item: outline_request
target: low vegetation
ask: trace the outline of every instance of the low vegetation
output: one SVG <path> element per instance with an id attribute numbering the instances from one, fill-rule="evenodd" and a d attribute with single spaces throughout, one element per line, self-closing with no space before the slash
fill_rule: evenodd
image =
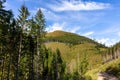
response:
<path id="1" fill-rule="evenodd" d="M 92 69 L 100 65 L 103 61 L 101 55 L 107 48 L 105 46 L 98 43 L 88 38 L 81 36 L 80 36 L 76 34 L 71 33 L 62 31 L 53 31 L 55 32 L 47 33 L 46 36 L 46 40 L 45 44 L 47 48 L 49 48 L 53 51 L 55 51 L 58 47 L 59 51 L 60 49 L 61 55 L 63 58 L 67 63 L 70 69 L 70 71 L 72 71 L 77 67 L 78 61 L 79 60 L 81 60 L 84 56 L 86 54 L 89 60 L 89 69 Z M 76 42 L 75 44 L 73 43 Z M 81 42 L 83 43 L 78 43 Z"/>
<path id="2" fill-rule="evenodd" d="M 86 73 L 86 76 L 90 76 L 92 79 L 93 80 L 97 80 L 98 74 L 98 72 L 105 72 L 112 75 L 117 76 L 119 79 L 120 77 L 120 58 L 115 60 L 114 60 L 103 65 L 102 65 L 99 67 L 89 71 Z"/>

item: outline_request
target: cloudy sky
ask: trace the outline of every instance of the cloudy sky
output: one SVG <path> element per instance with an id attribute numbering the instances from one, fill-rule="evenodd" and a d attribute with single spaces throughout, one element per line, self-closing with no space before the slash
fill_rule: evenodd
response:
<path id="1" fill-rule="evenodd" d="M 19 13 L 18 10 L 23 3 L 26 5 L 31 13 L 31 16 L 34 16 L 37 10 L 40 8 L 43 12 L 45 16 L 47 25 L 46 30 L 49 32 L 57 30 L 62 30 L 71 32 L 76 33 L 80 35 L 86 36 L 104 44 L 105 44 L 108 46 L 112 45 L 119 41 L 120 41 L 120 0 L 6 0 L 8 1 L 4 4 L 6 7 L 6 9 L 12 9 L 16 18 Z"/>

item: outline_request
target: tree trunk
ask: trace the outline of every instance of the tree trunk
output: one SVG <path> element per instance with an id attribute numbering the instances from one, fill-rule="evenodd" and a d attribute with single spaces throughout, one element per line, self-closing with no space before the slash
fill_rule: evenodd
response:
<path id="1" fill-rule="evenodd" d="M 10 56 L 8 67 L 7 76 L 7 80 L 9 80 L 10 71 L 11 59 L 11 53 Z"/>
<path id="2" fill-rule="evenodd" d="M 34 49 L 35 51 L 34 47 L 34 43 L 33 38 L 30 37 L 29 40 L 30 38 L 30 46 L 29 44 L 30 48 L 29 51 L 30 49 L 30 55 L 29 62 L 30 60 L 29 65 L 29 79 L 27 80 L 34 80 Z"/>
<path id="3" fill-rule="evenodd" d="M 19 74 L 20 66 L 21 54 L 22 50 L 21 52 L 22 46 L 22 34 L 20 34 L 20 41 L 19 48 L 18 57 L 17 66 L 16 75 L 16 79 L 14 80 L 18 80 L 19 78 Z"/>
<path id="4" fill-rule="evenodd" d="M 34 80 L 34 53 L 33 51 L 32 60 L 32 80 Z"/>
<path id="5" fill-rule="evenodd" d="M 2 80 L 4 79 L 4 59 L 2 59 L 2 68 L 1 79 Z"/>
<path id="6" fill-rule="evenodd" d="M 37 35 L 37 50 L 36 63 L 36 74 L 37 72 L 36 76 L 36 80 L 41 80 L 39 79 L 40 73 L 40 71 L 39 73 L 40 69 L 40 64 L 39 60 L 40 62 L 39 56 L 40 58 L 40 54 L 39 43 L 39 37 Z"/>
<path id="7" fill-rule="evenodd" d="M 7 76 L 7 80 L 11 79 L 10 78 L 10 72 L 11 66 L 12 54 L 14 51 L 12 51 L 13 47 L 12 45 L 12 41 L 10 41 L 9 50 L 9 60 L 8 67 Z M 11 38 L 10 40 L 12 40 Z"/>

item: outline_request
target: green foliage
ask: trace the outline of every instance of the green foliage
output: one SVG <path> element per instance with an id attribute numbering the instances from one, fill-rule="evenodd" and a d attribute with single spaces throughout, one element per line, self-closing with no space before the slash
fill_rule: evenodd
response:
<path id="1" fill-rule="evenodd" d="M 85 53 L 82 60 L 81 60 L 79 65 L 80 69 L 79 67 L 80 71 L 80 74 L 83 75 L 87 72 L 89 63 L 88 64 L 88 59 L 86 53 Z"/>
<path id="2" fill-rule="evenodd" d="M 119 42 L 114 45 L 108 48 L 103 55 L 104 61 L 103 63 L 106 63 L 116 59 L 120 57 L 119 54 L 120 56 L 120 42 Z"/>
<path id="3" fill-rule="evenodd" d="M 17 19 L 17 20 L 13 18 L 13 14 L 12 11 L 7 10 L 3 9 L 3 6 L 4 0 L 0 0 L 0 79 L 3 80 L 90 80 L 90 77 L 87 77 L 84 75 L 87 71 L 88 70 L 93 68 L 99 65 L 102 61 L 101 57 L 101 52 L 105 50 L 107 48 L 106 47 L 88 38 L 71 33 L 61 31 L 57 31 L 50 33 L 45 34 L 45 25 L 46 27 L 44 15 L 40 9 L 39 9 L 35 16 L 34 15 L 31 19 L 27 19 L 30 15 L 28 8 L 24 5 L 22 5 L 19 11 L 20 13 Z M 110 68 L 106 69 L 112 71 L 112 69 Z M 77 59 L 78 61 L 78 67 L 77 64 Z M 49 47 L 50 48 L 52 49 L 50 51 Z M 46 36 L 45 38 L 43 37 Z M 44 44 L 43 42 L 44 39 Z"/>
<path id="4" fill-rule="evenodd" d="M 20 14 L 19 17 L 16 23 L 16 20 L 12 18 L 12 13 L 3 9 L 0 9 L 1 10 L 0 19 L 0 79 L 3 80 L 26 80 L 40 80 L 40 79 L 44 80 L 48 80 L 50 79 L 55 80 L 60 79 L 64 80 L 65 74 L 65 69 L 66 65 L 61 56 L 61 54 L 59 50 L 57 49 L 55 53 L 48 49 L 43 45 L 43 43 L 42 39 L 44 36 L 45 30 L 44 32 L 45 26 L 45 22 L 43 14 L 41 10 L 38 10 L 37 14 L 32 19 L 28 20 L 27 19 L 30 13 L 25 5 L 22 5 L 20 11 L 19 9 Z"/>
<path id="5" fill-rule="evenodd" d="M 105 72 L 109 74 L 111 74 L 120 78 L 120 58 L 115 60 L 114 60 L 103 65 L 99 66 L 99 67 L 87 72 L 86 75 L 87 76 L 91 76 L 93 80 L 96 80 L 98 76 L 98 74 L 97 76 L 98 72 Z"/>
<path id="6" fill-rule="evenodd" d="M 105 72 L 112 75 L 116 76 L 120 78 L 120 59 L 119 59 L 112 61 L 100 67 L 100 70 L 101 72 Z"/>
<path id="7" fill-rule="evenodd" d="M 64 79 L 65 69 L 65 65 L 61 57 L 61 54 L 59 50 L 57 49 L 55 54 L 53 54 L 53 59 L 51 65 L 52 65 L 51 68 L 53 71 L 52 72 L 53 76 L 53 80 L 59 80 Z"/>
<path id="8" fill-rule="evenodd" d="M 30 14 L 27 7 L 24 5 L 22 5 L 19 11 L 20 13 L 20 15 L 19 15 L 17 20 L 19 24 L 19 25 L 22 29 L 26 27 L 23 26 L 25 26 L 26 20 Z"/>
<path id="9" fill-rule="evenodd" d="M 105 50 L 103 49 L 107 49 L 105 48 L 101 49 L 100 47 L 100 51 L 95 48 L 97 46 L 94 44 L 87 43 L 75 45 L 74 46 L 70 46 L 67 44 L 56 42 L 48 42 L 50 43 L 45 43 L 45 44 L 47 48 L 51 48 L 52 51 L 56 51 L 57 48 L 60 50 L 62 58 L 64 59 L 67 64 L 67 67 L 68 71 L 73 72 L 73 70 L 77 67 L 78 57 L 79 59 L 79 63 L 82 59 L 83 60 L 85 54 L 87 55 L 87 59 L 89 64 L 88 67 L 88 69 L 92 69 L 99 66 L 103 61 L 102 57 L 101 56 L 102 53 L 98 53 Z"/>
<path id="10" fill-rule="evenodd" d="M 46 35 L 45 42 L 58 42 L 67 43 L 75 45 L 77 44 L 90 43 L 97 44 L 98 47 L 105 47 L 105 46 L 100 44 L 93 40 L 86 37 L 75 34 L 67 32 L 61 31 L 53 31 L 55 32 L 47 33 Z"/>
<path id="11" fill-rule="evenodd" d="M 53 52 L 54 51 L 58 48 L 60 50 L 61 54 L 61 55 L 66 62 L 67 63 L 66 68 L 67 66 L 66 72 L 68 72 L 65 76 L 66 76 L 65 79 L 68 80 L 92 80 L 91 77 L 92 76 L 85 76 L 85 74 L 88 70 L 93 69 L 96 67 L 100 66 L 103 61 L 102 56 L 101 58 L 102 53 L 104 53 L 105 52 L 107 48 L 105 46 L 95 42 L 95 41 L 89 39 L 75 34 L 61 31 L 54 31 L 56 32 L 47 33 L 46 36 L 45 40 L 45 44 L 47 48 L 51 48 Z M 73 73 L 73 75 L 69 74 L 68 73 Z M 76 71 L 76 72 L 73 71 L 77 70 Z M 79 64 L 78 63 L 79 61 Z M 79 66 L 79 69 L 78 67 Z"/>

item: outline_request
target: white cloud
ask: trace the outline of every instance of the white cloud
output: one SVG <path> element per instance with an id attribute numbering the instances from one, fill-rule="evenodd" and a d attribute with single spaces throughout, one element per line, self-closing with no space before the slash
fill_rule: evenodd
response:
<path id="1" fill-rule="evenodd" d="M 73 27 L 71 27 L 65 22 L 61 23 L 55 23 L 51 25 L 49 25 L 46 29 L 46 31 L 51 32 L 55 31 L 56 30 L 61 30 L 73 33 L 75 33 L 81 29 L 81 27 L 80 26 L 76 26 L 72 28 Z"/>
<path id="2" fill-rule="evenodd" d="M 11 5 L 9 4 L 7 3 L 9 2 L 5 2 L 4 5 L 6 9 L 7 6 L 7 9 L 11 9 Z"/>
<path id="3" fill-rule="evenodd" d="M 45 8 L 40 7 L 40 8 L 35 8 L 32 10 L 29 11 L 33 14 L 31 15 L 35 15 L 38 10 L 39 9 L 41 9 L 43 13 L 45 16 L 46 20 L 55 21 L 59 21 L 57 20 L 61 19 L 61 17 L 57 15 L 53 12 Z"/>
<path id="4" fill-rule="evenodd" d="M 72 27 L 74 28 L 70 30 L 70 32 L 75 33 L 79 30 L 80 30 L 81 27 L 77 26 L 74 26 L 76 27 Z"/>
<path id="5" fill-rule="evenodd" d="M 57 15 L 53 12 L 47 9 L 43 8 L 40 9 L 43 11 L 43 12 L 47 20 L 51 20 L 54 21 L 52 20 L 56 21 L 60 19 L 60 16 Z"/>
<path id="6" fill-rule="evenodd" d="M 83 34 L 85 36 L 89 36 L 93 34 L 95 32 L 91 31 Z"/>
<path id="7" fill-rule="evenodd" d="M 118 32 L 118 36 L 120 36 L 120 32 Z"/>
<path id="8" fill-rule="evenodd" d="M 108 40 L 109 42 L 109 38 L 104 38 L 96 40 L 100 43 L 105 44 Z"/>
<path id="9" fill-rule="evenodd" d="M 39 9 L 41 9 L 42 12 L 45 12 L 46 10 L 47 9 L 36 7 L 34 9 L 30 10 L 31 14 L 34 15 L 36 14 Z"/>
<path id="10" fill-rule="evenodd" d="M 46 28 L 46 31 L 51 32 L 55 31 L 56 30 L 64 30 L 64 28 L 66 24 L 64 23 L 60 24 L 58 23 L 54 23 L 54 24 L 49 26 L 49 27 Z"/>
<path id="11" fill-rule="evenodd" d="M 96 39 L 96 41 L 102 44 L 104 44 L 109 47 L 112 46 L 118 42 L 120 41 L 117 39 L 104 38 L 100 38 L 102 39 Z"/>
<path id="12" fill-rule="evenodd" d="M 52 10 L 57 11 L 74 11 L 87 10 L 98 10 L 105 9 L 110 7 L 110 4 L 108 3 L 104 3 L 92 2 L 88 2 L 76 1 L 76 3 L 71 2 L 67 1 L 63 1 L 59 4 L 53 5 L 54 4 L 50 5 L 49 5 Z"/>

